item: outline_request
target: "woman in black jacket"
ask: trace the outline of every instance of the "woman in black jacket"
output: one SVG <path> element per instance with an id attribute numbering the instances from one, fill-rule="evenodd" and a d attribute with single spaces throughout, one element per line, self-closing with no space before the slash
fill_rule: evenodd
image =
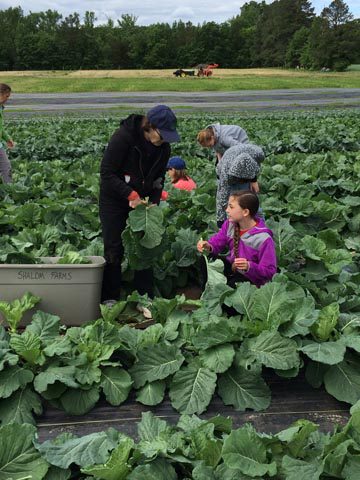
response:
<path id="1" fill-rule="evenodd" d="M 130 115 L 120 123 L 120 127 L 112 136 L 102 159 L 100 173 L 100 218 L 102 226 L 104 246 L 104 255 L 107 263 L 105 267 L 102 290 L 102 302 L 109 305 L 120 299 L 121 267 L 124 251 L 121 235 L 125 228 L 127 219 L 130 211 L 141 203 L 145 197 L 149 197 L 149 201 L 155 204 L 159 203 L 163 187 L 167 163 L 170 156 L 170 143 L 179 141 L 180 138 L 176 130 L 177 120 L 175 115 L 170 108 L 164 105 L 157 105 L 148 111 L 146 116 L 134 114 Z M 140 294 L 146 294 L 153 297 L 153 270 L 135 271 L 135 287 Z"/>

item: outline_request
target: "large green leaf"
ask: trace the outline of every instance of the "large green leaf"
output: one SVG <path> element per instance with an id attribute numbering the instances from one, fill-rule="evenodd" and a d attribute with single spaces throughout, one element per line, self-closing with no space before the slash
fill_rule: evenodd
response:
<path id="1" fill-rule="evenodd" d="M 40 340 L 43 345 L 47 345 L 55 340 L 59 336 L 60 322 L 60 317 L 46 313 L 41 311 L 37 311 L 32 317 L 31 324 L 27 326 L 26 331 L 29 331 L 35 334 Z"/>
<path id="2" fill-rule="evenodd" d="M 60 398 L 60 404 L 68 414 L 75 415 L 83 415 L 91 410 L 95 406 L 99 399 L 99 390 L 98 385 L 87 390 L 79 389 L 67 389 L 64 394 Z"/>
<path id="3" fill-rule="evenodd" d="M 342 268 L 352 263 L 352 256 L 350 252 L 346 250 L 342 249 L 335 249 L 327 252 L 324 259 L 326 268 L 333 274 L 341 274 Z"/>
<path id="4" fill-rule="evenodd" d="M 291 338 L 297 335 L 306 336 L 309 332 L 311 327 L 317 320 L 319 315 L 319 311 L 315 309 L 315 303 L 313 297 L 308 296 L 298 300 L 294 305 L 293 315 L 289 323 L 284 324 L 281 329 L 281 334 L 287 337 Z"/>
<path id="5" fill-rule="evenodd" d="M 355 441 L 352 439 L 348 439 L 343 441 L 334 448 L 326 455 L 325 460 L 325 464 L 324 471 L 332 476 L 336 477 L 341 478 L 341 473 L 343 469 L 345 461 L 348 455 L 349 447 L 352 451 L 352 448 L 357 446 Z M 341 433 L 337 436 L 340 437 Z"/>
<path id="6" fill-rule="evenodd" d="M 64 337 L 60 337 L 47 345 L 44 349 L 44 354 L 49 357 L 60 356 L 61 356 L 68 353 L 72 351 L 73 346 L 68 336 L 62 336 Z"/>
<path id="7" fill-rule="evenodd" d="M 231 365 L 233 361 L 235 354 L 235 350 L 232 344 L 224 344 L 222 345 L 218 345 L 202 351 L 201 350 L 199 355 L 203 366 L 216 373 L 224 373 Z"/>
<path id="8" fill-rule="evenodd" d="M 75 359 L 76 363 L 82 362 L 82 364 L 76 366 L 74 378 L 82 385 L 91 385 L 95 383 L 99 383 L 101 376 L 101 370 L 99 366 L 99 361 L 89 362 L 88 361 L 86 353 L 82 353 Z"/>
<path id="9" fill-rule="evenodd" d="M 140 239 L 140 244 L 147 249 L 151 249 L 157 246 L 161 243 L 162 238 L 165 228 L 163 225 L 163 217 L 162 208 L 155 206 L 150 206 L 140 205 L 130 212 L 128 222 L 132 231 L 137 232 L 145 232 L 141 240 Z"/>
<path id="10" fill-rule="evenodd" d="M 179 349 L 175 346 L 171 346 L 159 343 L 158 345 L 148 346 L 138 352 L 138 360 L 129 371 L 134 381 L 134 384 L 136 388 L 142 387 L 146 382 L 150 382 L 167 378 L 170 375 L 178 371 L 184 360 L 184 358 Z"/>
<path id="11" fill-rule="evenodd" d="M 348 454 L 346 463 L 342 471 L 342 478 L 344 478 L 347 480 L 358 480 L 359 478 L 360 466 L 360 460 L 359 455 L 352 455 Z"/>
<path id="12" fill-rule="evenodd" d="M 138 466 L 131 472 L 127 478 L 127 480 L 177 480 L 178 477 L 174 468 L 171 464 L 164 459 L 159 458 L 152 462 L 147 464 Z"/>
<path id="13" fill-rule="evenodd" d="M 204 462 L 208 466 L 215 468 L 221 460 L 222 445 L 222 441 L 214 436 L 214 426 L 210 423 L 204 423 L 197 428 L 192 431 L 190 437 L 193 450 L 196 460 Z"/>
<path id="14" fill-rule="evenodd" d="M 167 422 L 157 417 L 151 412 L 143 412 L 141 422 L 138 423 L 138 434 L 139 438 L 143 441 L 147 441 L 151 442 L 157 438 L 165 433 L 170 434 L 170 429 Z"/>
<path id="15" fill-rule="evenodd" d="M 21 388 L 25 386 L 33 380 L 34 376 L 31 370 L 16 365 L 7 368 L 7 369 L 0 372 L 0 398 L 5 398 L 9 397 L 12 393 Z"/>
<path id="16" fill-rule="evenodd" d="M 112 405 L 117 406 L 124 402 L 127 398 L 132 386 L 132 381 L 130 375 L 123 369 L 118 368 L 114 367 L 107 367 L 102 370 L 101 386 L 108 402 Z"/>
<path id="17" fill-rule="evenodd" d="M 207 286 L 214 286 L 220 284 L 226 284 L 227 282 L 226 276 L 224 274 L 224 266 L 223 262 L 219 259 L 211 261 L 210 262 L 206 256 L 204 256 L 207 268 Z"/>
<path id="18" fill-rule="evenodd" d="M 163 401 L 166 386 L 165 381 L 161 380 L 147 383 L 137 391 L 136 400 L 144 405 L 153 406 L 157 405 Z"/>
<path id="19" fill-rule="evenodd" d="M 193 469 L 192 474 L 192 479 L 195 480 L 216 480 L 214 469 L 202 463 L 198 465 Z"/>
<path id="20" fill-rule="evenodd" d="M 203 366 L 216 373 L 224 373 L 229 368 L 230 368 L 235 356 L 235 350 L 232 344 L 225 344 L 223 345 L 218 345 L 215 347 L 209 348 L 200 352 L 200 359 L 203 365 Z"/>
<path id="21" fill-rule="evenodd" d="M 215 373 L 206 368 L 201 367 L 198 362 L 193 362 L 179 371 L 175 374 L 170 385 L 170 389 L 169 393 L 172 405 L 176 409 L 181 413 L 190 414 L 195 413 L 200 414 L 205 411 L 210 402 L 215 390 L 217 377 Z"/>
<path id="22" fill-rule="evenodd" d="M 329 366 L 322 363 L 314 362 L 310 360 L 307 365 L 305 374 L 306 378 L 307 381 L 315 388 L 319 388 L 323 383 L 324 376 L 329 367 Z"/>
<path id="23" fill-rule="evenodd" d="M 15 354 L 11 352 L 8 341 L 0 339 L 0 373 L 5 367 L 5 365 L 12 366 L 16 365 L 17 364 L 19 359 L 18 355 Z"/>
<path id="24" fill-rule="evenodd" d="M 237 285 L 236 290 L 232 294 L 227 296 L 224 303 L 229 306 L 234 308 L 240 313 L 246 316 L 250 321 L 254 319 L 253 316 L 253 309 L 255 300 L 254 295 L 257 289 L 255 285 L 253 285 L 248 282 L 244 282 Z"/>
<path id="25" fill-rule="evenodd" d="M 220 376 L 218 382 L 218 392 L 226 405 L 233 405 L 236 410 L 245 411 L 248 407 L 256 411 L 263 410 L 269 406 L 271 399 L 271 393 L 269 388 L 264 381 L 260 374 L 253 374 L 241 367 L 232 367 L 232 368 Z"/>
<path id="26" fill-rule="evenodd" d="M 354 405 L 360 398 L 360 361 L 354 362 L 349 362 L 344 360 L 342 362 L 330 367 L 325 374 L 324 379 L 325 388 L 329 393 L 337 399 Z"/>
<path id="27" fill-rule="evenodd" d="M 344 341 L 340 340 L 336 342 L 306 342 L 305 346 L 298 349 L 306 354 L 310 358 L 314 361 L 330 365 L 334 365 L 341 362 L 343 359 L 345 354 L 346 348 Z"/>
<path id="28" fill-rule="evenodd" d="M 49 385 L 53 384 L 57 381 L 66 385 L 72 388 L 76 388 L 79 386 L 74 379 L 75 373 L 75 366 L 56 367 L 50 366 L 49 368 L 42 372 L 37 375 L 34 380 L 34 387 L 37 392 L 41 393 L 47 390 L 48 386 Z"/>
<path id="29" fill-rule="evenodd" d="M 49 470 L 44 478 L 44 480 L 68 480 L 71 476 L 71 470 L 69 469 L 61 469 L 58 467 L 54 466 L 50 466 Z"/>
<path id="30" fill-rule="evenodd" d="M 282 283 L 270 282 L 263 286 L 254 293 L 254 302 L 252 310 L 252 316 L 264 323 L 270 328 L 277 328 L 282 323 L 284 323 L 290 319 L 289 310 L 290 309 L 289 305 L 291 299 L 289 299 L 289 293 Z"/>
<path id="31" fill-rule="evenodd" d="M 312 462 L 307 462 L 299 459 L 295 459 L 288 456 L 284 456 L 282 462 L 282 467 L 286 475 L 286 480 L 299 480 L 300 477 L 303 480 L 319 480 L 321 475 L 323 471 L 323 464 L 316 461 Z"/>
<path id="32" fill-rule="evenodd" d="M 199 350 L 207 349 L 214 346 L 224 344 L 235 341 L 238 337 L 235 332 L 233 327 L 226 318 L 222 318 L 218 321 L 205 325 L 198 330 L 192 338 L 192 342 L 195 348 Z"/>
<path id="33" fill-rule="evenodd" d="M 280 263 L 286 258 L 293 259 L 298 246 L 298 234 L 294 228 L 290 224 L 289 218 L 281 218 L 277 223 L 270 217 L 266 222 L 268 227 L 272 229 L 274 241 L 275 241 L 277 256 Z"/>
<path id="34" fill-rule="evenodd" d="M 286 370 L 294 368 L 298 366 L 300 361 L 297 349 L 297 343 L 293 340 L 283 337 L 277 332 L 264 331 L 257 337 L 245 341 L 243 345 L 244 351 L 251 356 L 252 356 L 260 363 L 268 367 L 281 370 Z"/>
<path id="35" fill-rule="evenodd" d="M 175 241 L 171 245 L 171 252 L 173 253 L 176 263 L 177 267 L 188 267 L 196 262 L 197 254 L 196 245 L 198 238 L 197 232 L 188 228 L 186 229 L 180 229 L 177 234 Z"/>
<path id="36" fill-rule="evenodd" d="M 63 434 L 53 440 L 49 440 L 37 445 L 37 448 L 44 458 L 50 463 L 61 468 L 66 469 L 73 463 L 81 467 L 86 467 L 90 465 L 104 464 L 108 461 L 109 455 L 109 451 L 113 450 L 118 445 L 118 437 L 113 432 L 113 428 L 103 432 L 90 434 L 79 438 L 69 434 Z"/>
<path id="37" fill-rule="evenodd" d="M 342 338 L 342 339 L 346 346 L 351 348 L 355 350 L 356 352 L 360 353 L 360 337 L 357 335 L 347 335 L 343 337 Z"/>
<path id="38" fill-rule="evenodd" d="M 223 459 L 227 467 L 239 470 L 244 474 L 252 477 L 265 475 L 274 476 L 277 471 L 276 462 L 267 463 L 266 445 L 258 436 L 253 427 L 248 425 L 240 429 L 234 431 L 225 439 L 222 452 Z"/>
<path id="39" fill-rule="evenodd" d="M 312 236 L 306 235 L 301 241 L 302 247 L 308 257 L 314 260 L 322 260 L 322 259 L 326 253 L 327 248 L 325 242 Z"/>
<path id="40" fill-rule="evenodd" d="M 15 333 L 11 335 L 10 345 L 15 351 L 18 355 L 24 359 L 29 363 L 33 365 L 37 364 L 41 365 L 45 362 L 45 358 L 41 351 L 41 344 L 40 339 L 34 332 L 26 331 L 20 335 Z"/>
<path id="41" fill-rule="evenodd" d="M 220 316 L 222 312 L 221 305 L 226 297 L 228 295 L 234 290 L 227 285 L 227 279 L 223 273 L 224 265 L 222 261 L 218 259 L 214 261 L 210 261 L 204 256 L 207 267 L 207 281 L 205 289 L 201 297 L 204 308 L 211 313 Z"/>
<path id="42" fill-rule="evenodd" d="M 0 428 L 0 480 L 15 480 L 32 479 L 40 480 L 44 478 L 49 466 L 46 460 L 42 458 L 40 454 L 33 446 L 33 441 L 35 437 L 36 429 L 31 425 L 26 424 L 22 425 L 14 424 L 6 425 Z"/>
<path id="43" fill-rule="evenodd" d="M 215 472 L 216 472 L 216 480 L 260 480 L 264 477 L 254 477 L 250 477 L 247 475 L 243 474 L 241 470 L 233 468 L 229 468 L 223 463 L 221 463 L 217 468 Z M 211 476 L 210 479 L 212 480 Z"/>
<path id="44" fill-rule="evenodd" d="M 110 457 L 106 463 L 102 465 L 96 465 L 82 469 L 81 471 L 86 474 L 90 475 L 102 480 L 126 480 L 127 477 L 131 469 L 130 465 L 127 463 L 134 444 L 133 440 L 129 438 L 123 438 L 120 443 L 113 451 Z"/>
<path id="45" fill-rule="evenodd" d="M 42 414 L 42 404 L 39 396 L 28 387 L 18 390 L 9 398 L 0 400 L 0 420 L 2 424 L 15 423 L 22 424 L 26 423 L 31 424 L 35 424 L 32 412 L 38 415 Z"/>

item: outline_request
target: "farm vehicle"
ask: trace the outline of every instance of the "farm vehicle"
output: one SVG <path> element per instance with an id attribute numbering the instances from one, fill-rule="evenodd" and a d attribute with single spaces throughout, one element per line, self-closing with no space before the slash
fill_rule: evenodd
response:
<path id="1" fill-rule="evenodd" d="M 208 64 L 200 64 L 195 67 L 197 71 L 189 69 L 178 69 L 172 73 L 177 77 L 184 77 L 191 76 L 204 77 L 208 77 L 212 76 L 213 72 L 213 69 L 217 68 L 219 65 L 215 63 L 212 63 Z"/>

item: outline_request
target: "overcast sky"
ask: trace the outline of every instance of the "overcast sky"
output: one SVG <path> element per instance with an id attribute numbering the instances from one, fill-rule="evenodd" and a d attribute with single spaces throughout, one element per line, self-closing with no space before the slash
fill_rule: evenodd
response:
<path id="1" fill-rule="evenodd" d="M 71 0 L 55 0 L 51 1 L 41 0 L 24 1 L 8 0 L 0 0 L 0 10 L 12 7 L 21 6 L 25 13 L 51 10 L 56 10 L 64 16 L 77 11 L 82 17 L 86 10 L 93 11 L 97 19 L 97 24 L 106 23 L 108 18 L 115 20 L 120 19 L 121 15 L 126 13 L 135 15 L 138 19 L 137 25 L 146 25 L 159 22 L 167 22 L 171 24 L 175 20 L 191 21 L 194 25 L 206 21 L 224 22 L 240 12 L 240 8 L 247 0 L 229 1 L 223 2 L 216 0 L 183 0 L 179 1 L 161 0 L 82 0 L 75 1 Z M 351 11 L 356 18 L 360 17 L 360 0 L 348 0 L 347 3 Z M 312 4 L 315 8 L 318 15 L 324 7 L 329 5 L 331 0 L 313 0 Z M 266 0 L 268 4 L 273 0 Z"/>

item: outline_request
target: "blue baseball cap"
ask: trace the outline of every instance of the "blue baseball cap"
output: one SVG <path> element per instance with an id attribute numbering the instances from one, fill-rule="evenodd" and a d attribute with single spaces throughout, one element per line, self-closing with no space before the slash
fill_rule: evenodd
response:
<path id="1" fill-rule="evenodd" d="M 180 136 L 176 130 L 177 124 L 177 119 L 174 113 L 168 106 L 164 105 L 157 105 L 149 110 L 146 116 L 151 124 L 155 126 L 159 131 L 164 141 L 170 143 L 178 142 L 180 140 Z"/>
<path id="2" fill-rule="evenodd" d="M 184 160 L 180 157 L 179 156 L 175 156 L 170 158 L 167 164 L 167 169 L 173 168 L 177 170 L 181 170 L 186 169 L 186 164 Z"/>

